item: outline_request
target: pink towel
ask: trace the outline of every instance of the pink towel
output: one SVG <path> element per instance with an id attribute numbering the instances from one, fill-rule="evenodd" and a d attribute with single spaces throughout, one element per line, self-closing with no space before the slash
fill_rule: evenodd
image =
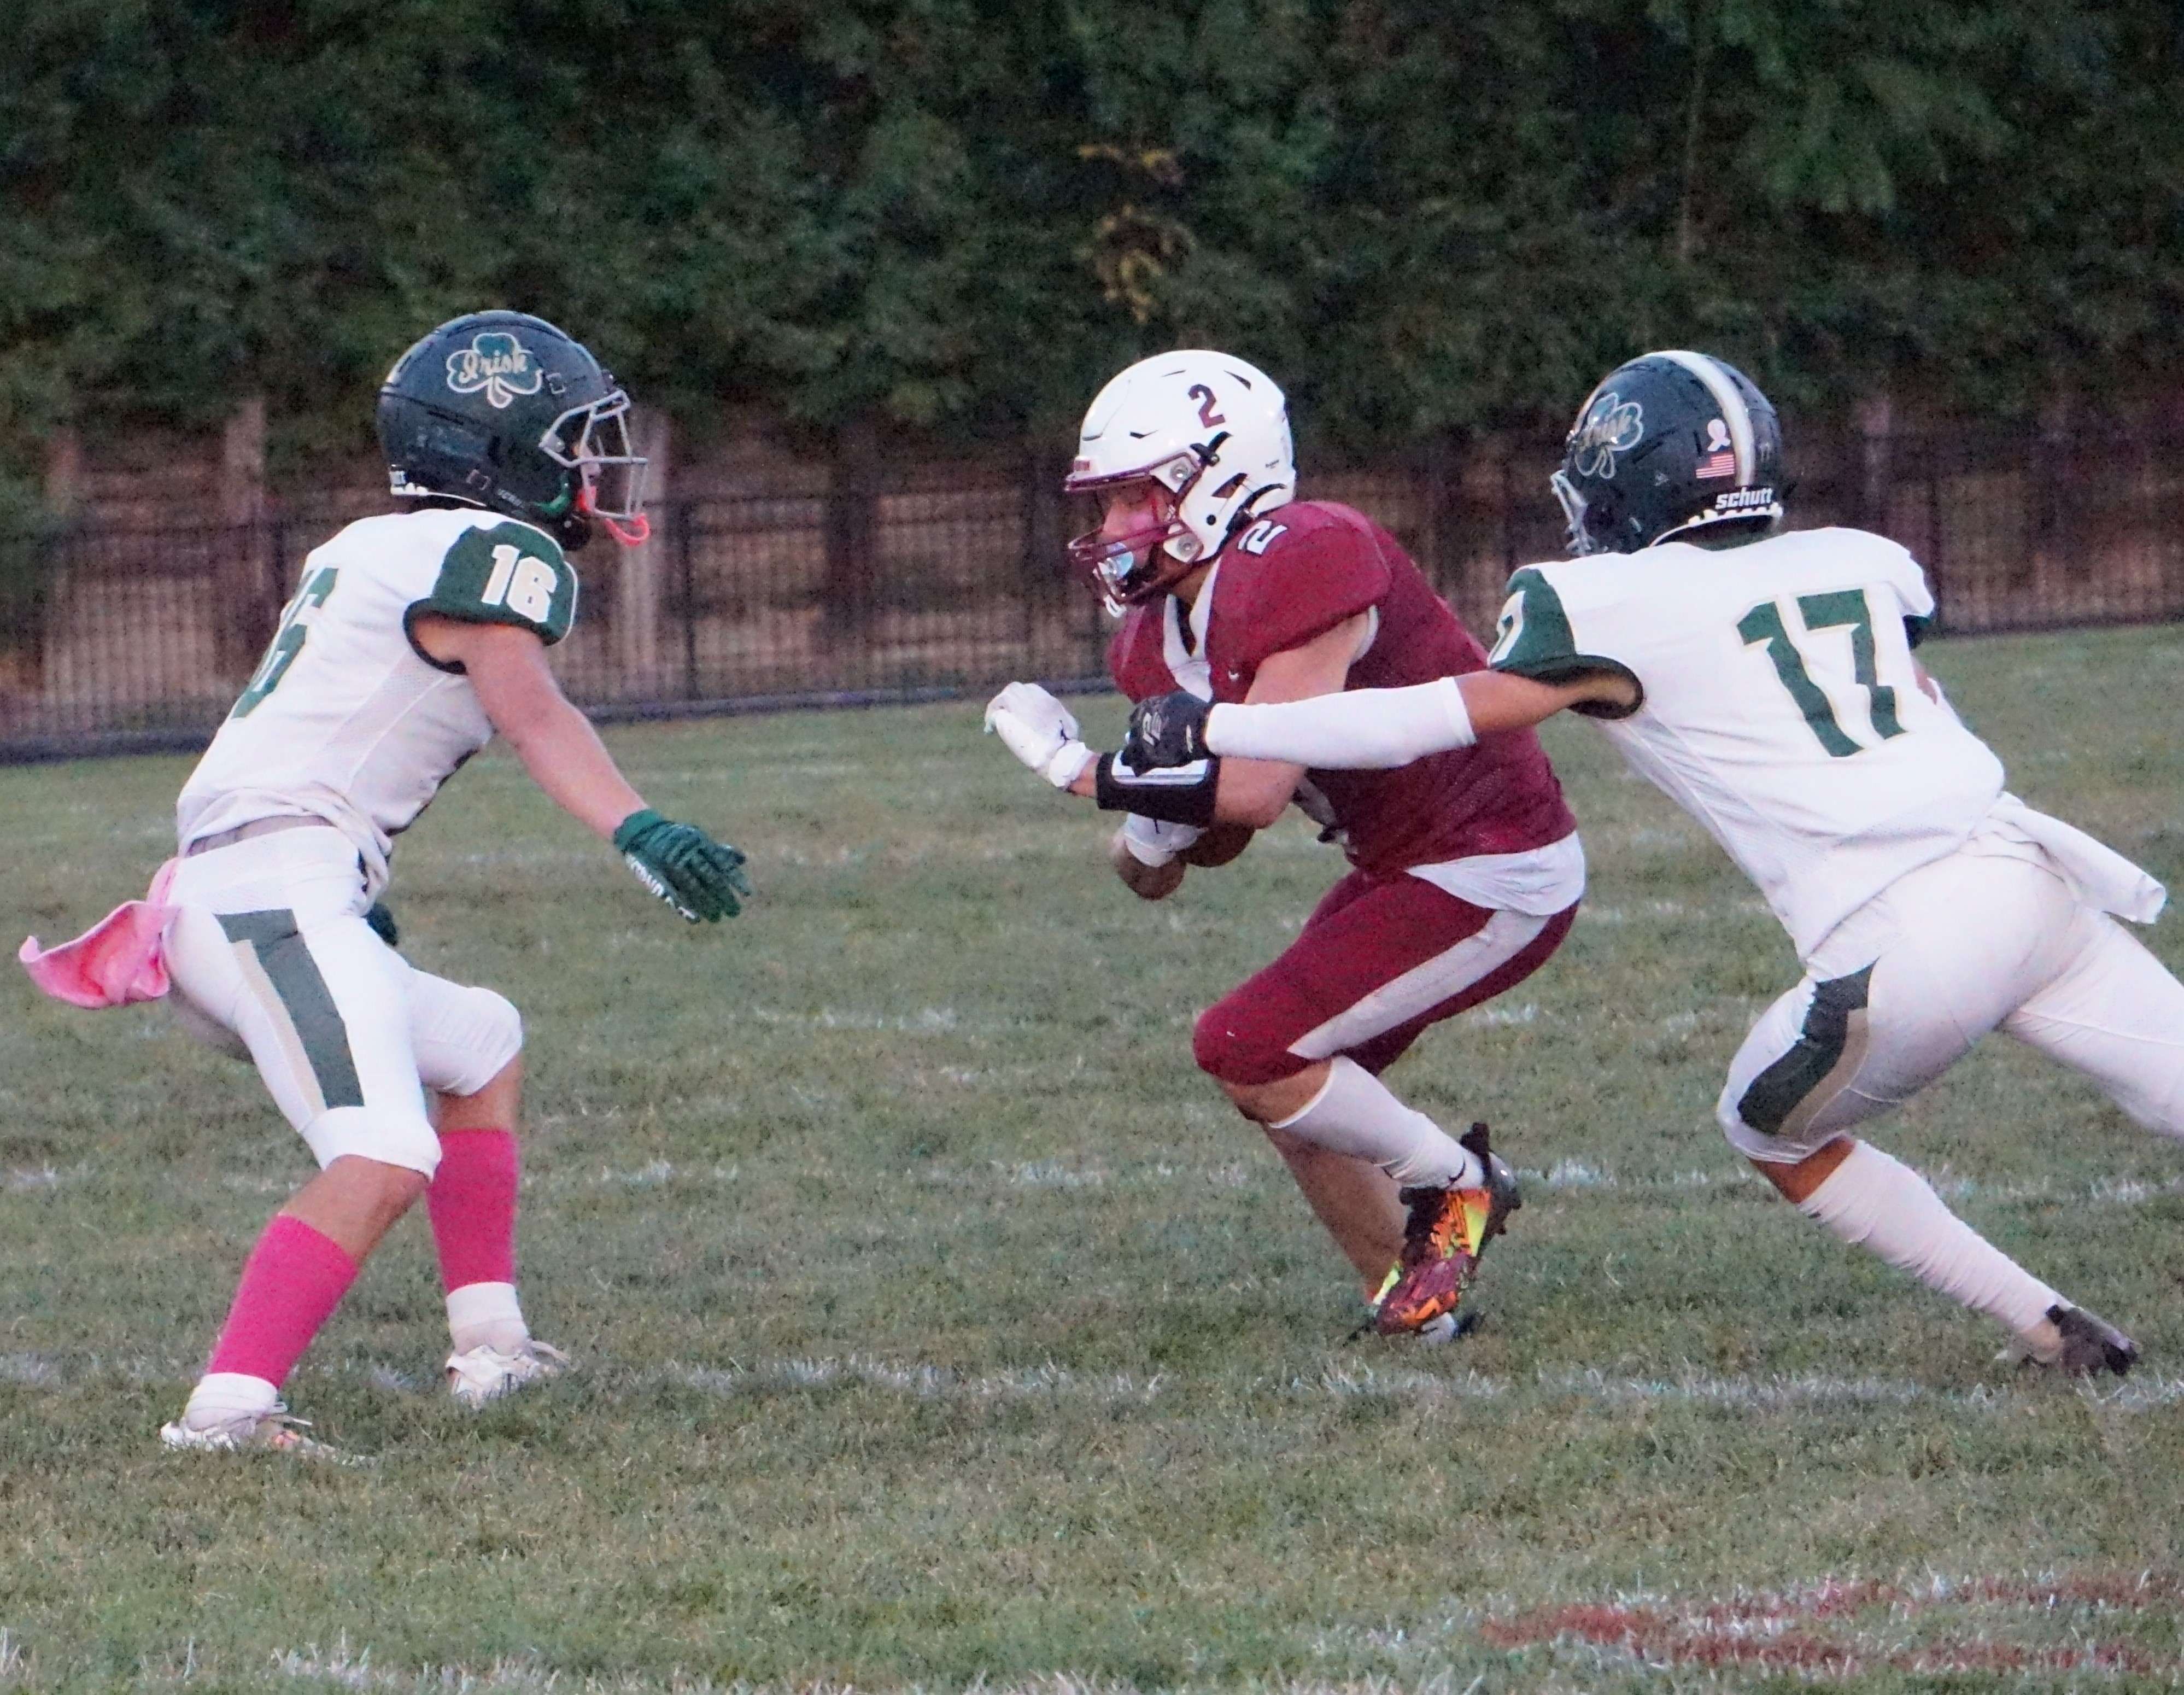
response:
<path id="1" fill-rule="evenodd" d="M 169 993 L 170 981 L 164 958 L 164 934 L 176 909 L 164 900 L 179 861 L 170 859 L 158 870 L 143 900 L 126 901 L 80 937 L 49 950 L 42 950 L 35 937 L 27 938 L 17 956 L 36 986 L 51 997 L 84 1008 L 103 1009 L 161 997 Z"/>

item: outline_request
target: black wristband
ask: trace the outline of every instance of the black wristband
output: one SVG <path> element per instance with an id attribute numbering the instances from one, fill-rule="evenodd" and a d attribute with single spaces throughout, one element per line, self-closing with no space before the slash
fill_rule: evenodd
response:
<path id="1" fill-rule="evenodd" d="M 1119 761 L 1116 755 L 1104 753 L 1097 761 L 1095 795 L 1100 810 L 1138 814 L 1141 817 L 1203 828 L 1213 823 L 1220 759 L 1215 756 L 1187 766 L 1141 772 Z"/>

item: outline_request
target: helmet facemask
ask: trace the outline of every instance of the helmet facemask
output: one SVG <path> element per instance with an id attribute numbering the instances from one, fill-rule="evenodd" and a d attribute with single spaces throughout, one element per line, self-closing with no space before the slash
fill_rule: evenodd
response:
<path id="1" fill-rule="evenodd" d="M 573 506 L 584 518 L 597 521 L 619 544 L 640 545 L 650 536 L 649 521 L 642 511 L 647 457 L 633 453 L 628 427 L 629 396 L 618 388 L 596 400 L 573 407 L 557 416 L 540 438 L 538 448 L 550 460 L 577 473 Z"/>
<path id="2" fill-rule="evenodd" d="M 1585 518 L 1589 504 L 1585 495 L 1577 488 L 1564 470 L 1557 469 L 1550 478 L 1551 487 L 1564 514 L 1567 526 L 1565 541 L 1566 551 L 1572 557 L 1582 557 L 1607 550 L 1588 531 Z"/>
<path id="3" fill-rule="evenodd" d="M 1089 580 L 1111 616 L 1120 616 L 1128 606 L 1151 600 L 1189 572 L 1206 550 L 1182 514 L 1183 498 L 1209 466 L 1195 451 L 1174 454 L 1156 465 L 1127 471 L 1088 476 L 1073 474 L 1065 483 L 1066 493 L 1105 495 L 1144 483 L 1166 494 L 1167 517 L 1123 537 L 1107 537 L 1104 523 L 1070 540 L 1067 551 L 1071 566 Z"/>

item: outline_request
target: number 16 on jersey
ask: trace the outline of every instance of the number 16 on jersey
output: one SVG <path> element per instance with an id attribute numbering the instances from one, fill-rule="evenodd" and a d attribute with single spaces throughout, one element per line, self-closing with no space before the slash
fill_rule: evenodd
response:
<path id="1" fill-rule="evenodd" d="M 505 606 L 533 622 L 543 623 L 549 619 L 560 577 L 552 564 L 504 543 L 495 545 L 491 553 L 492 568 L 479 599 L 487 607 Z"/>

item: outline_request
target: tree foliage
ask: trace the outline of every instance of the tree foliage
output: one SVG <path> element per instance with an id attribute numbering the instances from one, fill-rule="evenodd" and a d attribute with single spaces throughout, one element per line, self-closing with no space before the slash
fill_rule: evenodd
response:
<path id="1" fill-rule="evenodd" d="M 1647 345 L 1698 343 L 1740 360 L 1788 401 L 1830 406 L 1883 388 L 1937 405 L 2017 412 L 2173 379 L 2184 273 L 2184 26 L 2170 0 L 1574 0 L 1465 7 L 1406 0 L 23 0 L 0 80 L 0 426 L 19 454 L 68 421 L 211 421 L 247 392 L 266 395 L 292 461 L 359 441 L 372 388 L 395 352 L 442 317 L 489 304 L 538 310 L 584 337 L 635 390 L 699 432 L 737 408 L 820 432 L 888 422 L 965 438 L 1056 437 L 1113 367 L 1164 345 L 1226 345 L 1279 373 L 1323 441 L 1378 450 L 1433 434 L 1562 417 L 1596 372 Z"/>

